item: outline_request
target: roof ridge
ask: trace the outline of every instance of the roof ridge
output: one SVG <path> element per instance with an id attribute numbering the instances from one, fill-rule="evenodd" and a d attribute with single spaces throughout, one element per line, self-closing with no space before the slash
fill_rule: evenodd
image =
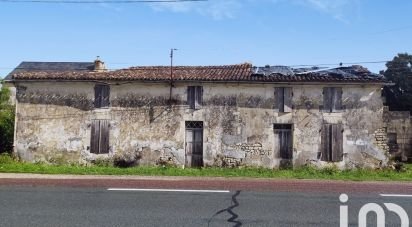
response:
<path id="1" fill-rule="evenodd" d="M 20 63 L 93 63 L 95 62 L 83 61 L 23 61 Z"/>
<path id="2" fill-rule="evenodd" d="M 177 65 L 173 66 L 174 69 L 178 68 L 189 69 L 194 68 L 192 69 L 201 68 L 209 69 L 212 68 L 221 68 L 240 67 L 250 67 L 250 69 L 253 65 L 250 63 L 241 63 L 239 64 L 235 64 L 215 65 Z M 160 69 L 169 68 L 172 66 L 162 65 L 159 65 L 155 66 L 133 66 L 128 68 L 122 69 L 119 70 L 128 70 L 145 69 L 149 69 L 158 68 Z"/>

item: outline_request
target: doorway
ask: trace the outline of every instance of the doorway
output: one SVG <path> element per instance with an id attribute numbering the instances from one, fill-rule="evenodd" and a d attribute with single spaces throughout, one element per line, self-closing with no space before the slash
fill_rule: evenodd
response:
<path id="1" fill-rule="evenodd" d="M 201 121 L 187 121 L 185 122 L 186 132 L 186 145 L 185 143 L 186 158 L 185 165 L 188 167 L 202 167 L 203 165 L 203 122 Z"/>
<path id="2" fill-rule="evenodd" d="M 275 153 L 279 154 L 279 158 L 281 159 L 281 164 L 280 162 L 281 167 L 291 167 L 293 158 L 293 143 L 292 128 L 292 124 L 274 124 L 275 142 Z"/>

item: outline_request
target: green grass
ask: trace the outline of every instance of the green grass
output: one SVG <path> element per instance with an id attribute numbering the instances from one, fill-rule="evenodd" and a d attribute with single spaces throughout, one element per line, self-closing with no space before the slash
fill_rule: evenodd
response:
<path id="1" fill-rule="evenodd" d="M 315 179 L 365 181 L 412 181 L 412 164 L 405 165 L 405 170 L 400 172 L 388 169 L 384 170 L 350 170 L 340 171 L 336 169 L 317 169 L 310 167 L 297 168 L 293 170 L 274 170 L 259 168 L 206 168 L 196 169 L 186 168 L 186 169 L 171 167 L 138 167 L 124 168 L 97 166 L 61 165 L 52 165 L 37 163 L 38 164 L 19 162 L 15 161 L 7 155 L 0 155 L 0 172 L 7 173 L 28 173 L 51 174 L 97 175 L 125 175 L 148 176 L 183 176 L 206 177 L 240 177 L 263 178 L 290 179 Z"/>

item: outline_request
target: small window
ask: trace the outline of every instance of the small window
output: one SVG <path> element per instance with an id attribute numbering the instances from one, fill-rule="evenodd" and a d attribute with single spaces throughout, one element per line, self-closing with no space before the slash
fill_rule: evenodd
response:
<path id="1" fill-rule="evenodd" d="M 323 89 L 323 108 L 324 112 L 332 113 L 333 112 L 338 112 L 343 109 L 342 106 L 342 88 L 338 87 L 326 87 L 324 88 Z"/>
<path id="2" fill-rule="evenodd" d="M 202 86 L 188 86 L 187 93 L 187 101 L 190 109 L 199 109 L 202 107 L 202 103 L 203 97 L 202 99 L 203 94 L 203 90 Z"/>
<path id="3" fill-rule="evenodd" d="M 95 103 L 95 108 L 100 108 L 109 107 L 110 103 L 110 85 L 98 84 L 96 85 L 95 86 L 95 100 L 94 105 Z"/>
<path id="4" fill-rule="evenodd" d="M 91 130 L 91 131 L 90 153 L 99 154 L 105 154 L 109 153 L 109 133 L 110 135 L 109 126 L 109 120 L 94 120 L 92 121 Z"/>
<path id="5" fill-rule="evenodd" d="M 279 88 L 275 88 L 275 109 L 279 112 L 287 113 L 292 111 L 292 88 L 288 87 L 277 87 Z"/>
<path id="6" fill-rule="evenodd" d="M 389 144 L 397 144 L 397 134 L 395 133 L 387 133 L 388 141 Z"/>
<path id="7" fill-rule="evenodd" d="M 389 148 L 389 152 L 392 153 L 398 152 L 399 150 L 399 146 L 397 142 L 397 133 L 387 133 L 387 139 Z"/>
<path id="8" fill-rule="evenodd" d="M 186 121 L 185 123 L 185 127 L 191 129 L 202 129 L 203 127 L 203 121 Z"/>
<path id="9" fill-rule="evenodd" d="M 333 162 L 338 162 L 343 160 L 343 128 L 342 124 L 324 124 L 322 128 L 321 135 L 321 159 L 322 161 Z"/>

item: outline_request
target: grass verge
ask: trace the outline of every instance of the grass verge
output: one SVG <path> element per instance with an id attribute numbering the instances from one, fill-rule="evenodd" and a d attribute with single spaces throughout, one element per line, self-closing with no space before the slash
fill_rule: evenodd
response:
<path id="1" fill-rule="evenodd" d="M 405 165 L 404 171 L 398 172 L 390 169 L 380 170 L 346 170 L 342 171 L 335 169 L 328 168 L 324 169 L 317 169 L 310 167 L 305 167 L 283 170 L 273 170 L 261 168 L 209 168 L 193 169 L 189 168 L 185 169 L 172 167 L 138 167 L 124 168 L 101 166 L 58 165 L 38 164 L 20 162 L 14 161 L 11 157 L 4 155 L 0 155 L 0 172 L 5 173 L 27 173 L 50 174 L 63 174 L 86 175 L 125 175 L 148 176 L 186 176 L 203 177 L 240 177 L 263 178 L 294 179 L 307 179 L 340 180 L 363 181 L 412 181 L 412 164 Z"/>

